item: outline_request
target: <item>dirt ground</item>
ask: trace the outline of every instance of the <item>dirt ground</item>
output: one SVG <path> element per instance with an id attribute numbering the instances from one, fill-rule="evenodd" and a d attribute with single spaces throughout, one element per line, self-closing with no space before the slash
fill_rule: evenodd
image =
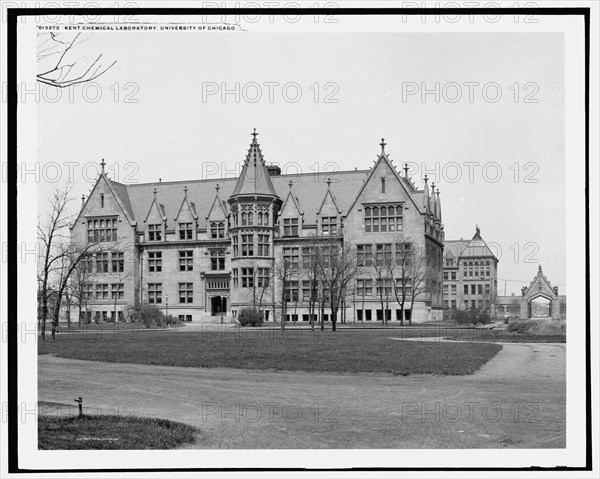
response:
<path id="1" fill-rule="evenodd" d="M 188 448 L 274 449 L 279 448 L 319 449 L 327 448 L 565 448 L 565 405 L 566 397 L 565 344 L 503 343 L 503 349 L 476 373 L 469 376 L 435 376 L 347 375 L 172 367 L 95 362 L 65 359 L 44 355 L 39 356 L 39 401 L 72 404 L 73 397 L 82 396 L 87 412 L 162 417 L 194 425 L 200 429 L 197 441 Z M 61 414 L 60 410 L 50 410 L 49 414 Z"/>

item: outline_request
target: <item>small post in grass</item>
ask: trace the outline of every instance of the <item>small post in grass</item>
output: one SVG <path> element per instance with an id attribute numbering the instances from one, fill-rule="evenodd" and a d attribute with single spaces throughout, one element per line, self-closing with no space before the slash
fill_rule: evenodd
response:
<path id="1" fill-rule="evenodd" d="M 78 402 L 79 412 L 79 418 L 82 418 L 83 414 L 82 405 L 82 397 L 80 396 L 79 398 L 74 400 L 77 404 Z"/>

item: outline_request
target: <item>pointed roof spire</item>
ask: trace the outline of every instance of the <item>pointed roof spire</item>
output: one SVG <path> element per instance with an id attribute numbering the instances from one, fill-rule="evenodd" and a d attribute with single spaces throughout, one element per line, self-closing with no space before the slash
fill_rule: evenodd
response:
<path id="1" fill-rule="evenodd" d="M 256 140 L 257 133 L 255 128 L 251 135 L 253 138 L 241 172 L 235 187 L 230 197 L 243 194 L 253 195 L 257 194 L 278 197 L 275 188 L 274 188 L 261 151 L 260 146 Z"/>
<path id="2" fill-rule="evenodd" d="M 442 217 L 441 212 L 441 208 L 440 191 L 438 188 L 436 191 L 437 198 L 436 199 L 436 215 L 440 221 L 441 223 Z"/>
<path id="3" fill-rule="evenodd" d="M 480 236 L 480 229 L 478 225 L 476 223 L 476 236 Z"/>
<path id="4" fill-rule="evenodd" d="M 430 213 L 430 200 L 429 196 L 428 177 L 426 173 L 423 179 L 425 184 L 424 187 L 424 193 L 423 195 L 424 199 L 424 203 L 423 205 L 425 209 L 426 213 Z"/>
<path id="5" fill-rule="evenodd" d="M 380 145 L 382 150 L 381 153 L 384 154 L 385 152 L 385 148 L 386 144 L 384 138 L 382 138 L 381 141 Z"/>

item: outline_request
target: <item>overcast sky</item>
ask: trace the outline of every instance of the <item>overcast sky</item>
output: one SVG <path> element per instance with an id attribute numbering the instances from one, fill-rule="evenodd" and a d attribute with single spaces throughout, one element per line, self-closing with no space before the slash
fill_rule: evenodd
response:
<path id="1" fill-rule="evenodd" d="M 499 252 L 499 294 L 513 292 L 528 284 L 541 264 L 548 279 L 565 293 L 564 56 L 563 34 L 391 34 L 289 34 L 157 32 L 96 32 L 78 48 L 89 59 L 101 52 L 105 61 L 118 61 L 113 68 L 97 80 L 102 98 L 92 103 L 99 90 L 87 88 L 88 102 L 81 87 L 55 101 L 53 91 L 44 92 L 38 111 L 39 164 L 77 162 L 75 196 L 90 192 L 94 168 L 86 166 L 105 157 L 111 178 L 126 182 L 166 181 L 231 176 L 244 160 L 253 127 L 260 131 L 259 141 L 267 162 L 278 162 L 287 173 L 336 168 L 340 170 L 369 169 L 380 150 L 379 143 L 384 136 L 388 151 L 398 168 L 408 160 L 415 182 L 421 186 L 424 166 L 440 188 L 446 239 L 472 238 L 477 223 L 485 240 Z M 55 183 L 40 183 L 38 206 L 43 211 Z M 233 91 L 239 82 L 239 103 L 233 93 L 221 98 L 222 85 Z M 433 91 L 439 82 L 439 103 L 433 93 L 421 98 L 422 85 Z M 256 102 L 257 89 L 251 83 L 260 85 L 262 97 Z M 463 96 L 457 100 L 457 84 Z M 302 97 L 293 102 L 299 90 Z"/>

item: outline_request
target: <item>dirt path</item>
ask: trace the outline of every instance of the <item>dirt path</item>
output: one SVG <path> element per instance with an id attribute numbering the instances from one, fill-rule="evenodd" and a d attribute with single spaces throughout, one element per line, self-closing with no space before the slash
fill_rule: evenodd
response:
<path id="1" fill-rule="evenodd" d="M 565 344 L 503 344 L 503 350 L 479 371 L 469 376 L 433 376 L 343 375 L 172 367 L 94 362 L 65 359 L 44 355 L 39 357 L 39 400 L 71 404 L 73 397 L 83 396 L 86 406 L 93 402 L 101 412 L 163 417 L 195 425 L 201 430 L 194 448 L 436 448 L 565 447 Z"/>

